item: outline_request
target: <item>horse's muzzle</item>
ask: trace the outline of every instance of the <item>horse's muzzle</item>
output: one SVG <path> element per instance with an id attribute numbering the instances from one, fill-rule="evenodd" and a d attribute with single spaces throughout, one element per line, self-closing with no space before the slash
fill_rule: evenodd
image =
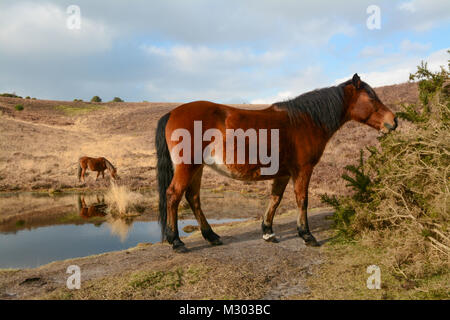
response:
<path id="1" fill-rule="evenodd" d="M 396 116 L 394 119 L 394 123 L 393 125 L 388 123 L 384 123 L 384 127 L 388 129 L 388 131 L 393 131 L 397 128 L 398 124 L 398 120 Z"/>

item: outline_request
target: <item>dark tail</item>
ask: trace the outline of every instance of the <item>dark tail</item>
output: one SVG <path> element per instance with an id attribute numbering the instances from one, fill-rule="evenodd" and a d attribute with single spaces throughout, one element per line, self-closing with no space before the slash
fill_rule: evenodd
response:
<path id="1" fill-rule="evenodd" d="M 81 176 L 81 174 L 82 170 L 80 162 L 78 162 L 78 178 L 80 182 Z"/>
<path id="2" fill-rule="evenodd" d="M 170 112 L 161 118 L 158 122 L 156 132 L 155 140 L 157 155 L 157 172 L 159 196 L 159 214 L 158 218 L 161 229 L 161 239 L 163 242 L 165 238 L 167 219 L 167 206 L 166 191 L 172 181 L 173 175 L 173 166 L 168 148 L 167 142 L 165 136 L 165 131 L 166 125 L 170 116 Z"/>

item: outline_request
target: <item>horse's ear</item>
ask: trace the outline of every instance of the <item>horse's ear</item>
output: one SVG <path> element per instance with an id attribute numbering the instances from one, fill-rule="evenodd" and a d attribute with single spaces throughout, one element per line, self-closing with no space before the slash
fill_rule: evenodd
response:
<path id="1" fill-rule="evenodd" d="M 361 84 L 361 80 L 357 73 L 355 73 L 352 79 L 352 83 L 353 85 L 356 89 L 360 89 Z"/>

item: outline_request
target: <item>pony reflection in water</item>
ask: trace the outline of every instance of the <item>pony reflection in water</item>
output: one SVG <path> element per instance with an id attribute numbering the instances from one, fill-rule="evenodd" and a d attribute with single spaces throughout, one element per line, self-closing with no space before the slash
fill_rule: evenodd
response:
<path id="1" fill-rule="evenodd" d="M 107 212 L 106 211 L 108 207 L 105 203 L 104 199 L 100 200 L 98 194 L 97 197 L 97 202 L 89 205 L 86 204 L 84 196 L 78 195 L 78 200 L 77 205 L 80 217 L 84 219 L 89 219 L 95 217 L 102 217 L 106 216 Z"/>
<path id="2" fill-rule="evenodd" d="M 308 92 L 288 101 L 275 103 L 263 110 L 245 110 L 205 101 L 198 101 L 184 104 L 169 112 L 159 120 L 156 133 L 156 142 L 159 195 L 159 219 L 162 231 L 162 237 L 172 244 L 174 250 L 181 252 L 188 251 L 179 237 L 177 221 L 178 206 L 184 194 L 199 224 L 203 236 L 211 245 L 221 245 L 221 240 L 208 223 L 202 211 L 200 203 L 200 189 L 203 167 L 206 165 L 231 178 L 249 181 L 272 180 L 270 202 L 262 221 L 263 240 L 274 242 L 278 241 L 272 229 L 274 215 L 289 181 L 293 181 L 296 202 L 298 206 L 297 232 L 307 245 L 314 247 L 319 245 L 309 228 L 307 216 L 309 183 L 315 165 L 319 162 L 327 143 L 336 131 L 349 121 L 354 120 L 386 133 L 397 128 L 397 120 L 393 112 L 384 105 L 371 87 L 355 74 L 352 79 L 338 85 Z M 200 141 L 199 146 L 192 144 L 190 152 L 193 158 L 186 162 L 177 162 L 174 153 L 181 139 L 173 138 L 175 130 L 182 130 L 195 137 L 194 123 L 201 121 L 203 130 L 216 129 L 221 132 L 221 138 L 213 141 L 223 145 L 222 150 L 226 150 L 228 130 L 235 130 L 247 131 L 254 128 L 259 136 L 262 130 L 279 130 L 279 142 L 276 148 L 271 148 L 271 143 L 267 140 L 267 155 L 277 151 L 279 155 L 278 170 L 266 176 L 262 170 L 267 166 L 260 162 L 250 163 L 247 156 L 245 163 L 227 163 L 225 154 L 215 163 L 201 162 L 195 163 L 196 148 L 202 153 L 210 146 L 211 141 Z M 245 139 L 245 154 L 249 153 L 249 139 Z M 238 154 L 237 143 L 231 153 Z M 232 135 L 231 139 L 238 138 Z"/>
<path id="3" fill-rule="evenodd" d="M 112 178 L 116 180 L 119 178 L 117 174 L 117 169 L 112 165 L 110 161 L 103 157 L 97 158 L 85 157 L 79 158 L 78 173 L 78 177 L 79 181 L 83 180 L 85 183 L 85 173 L 88 168 L 92 171 L 97 171 L 97 175 L 96 182 L 101 172 L 103 179 L 104 177 L 104 170 L 108 170 Z"/>

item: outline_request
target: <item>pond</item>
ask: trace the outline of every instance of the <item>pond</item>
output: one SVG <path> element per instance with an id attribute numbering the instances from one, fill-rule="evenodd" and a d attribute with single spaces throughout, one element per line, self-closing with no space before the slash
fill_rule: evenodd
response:
<path id="1" fill-rule="evenodd" d="M 98 203 L 94 201 L 92 205 L 87 205 L 83 212 L 83 207 L 74 210 L 79 202 L 79 195 L 72 195 L 55 200 L 40 196 L 23 195 L 12 198 L 3 196 L 0 198 L 2 202 L 0 216 L 0 268 L 31 268 L 40 266 L 53 261 L 85 256 L 112 251 L 128 249 L 140 243 L 147 242 L 155 243 L 160 241 L 160 228 L 154 216 L 142 216 L 122 218 L 114 217 L 104 211 L 107 207 L 103 202 Z M 197 221 L 193 219 L 179 219 L 179 225 L 180 237 L 188 235 L 183 229 L 187 225 L 197 226 Z M 244 220 L 246 219 L 208 219 L 210 224 L 219 224 Z M 22 211 L 14 214 L 12 209 L 19 202 Z M 97 209 L 92 216 L 92 210 L 86 215 L 88 207 Z"/>

